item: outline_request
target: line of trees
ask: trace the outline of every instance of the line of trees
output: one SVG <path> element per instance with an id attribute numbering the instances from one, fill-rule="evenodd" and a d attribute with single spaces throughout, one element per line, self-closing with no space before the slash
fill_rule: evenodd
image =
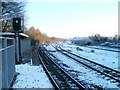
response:
<path id="1" fill-rule="evenodd" d="M 76 37 L 71 40 L 72 42 L 73 43 L 79 45 L 95 45 L 100 44 L 105 42 L 109 42 L 118 43 L 120 42 L 120 36 L 116 35 L 112 37 L 101 36 L 100 34 L 96 34 L 88 37 L 80 38 L 78 38 Z"/>
<path id="2" fill-rule="evenodd" d="M 45 34 L 40 31 L 39 29 L 35 29 L 35 27 L 31 26 L 33 27 L 31 27 L 25 32 L 24 33 L 28 35 L 31 41 L 31 45 L 34 46 L 37 44 L 41 44 L 52 43 L 63 41 L 64 39 L 53 37 L 49 37 Z"/>
<path id="3" fill-rule="evenodd" d="M 99 43 L 109 41 L 119 41 L 120 40 L 120 36 L 116 35 L 112 37 L 108 37 L 102 36 L 100 34 L 96 34 L 92 36 L 89 36 L 89 39 L 95 40 L 94 41 Z"/>
<path id="4" fill-rule="evenodd" d="M 109 38 L 107 37 L 101 36 L 100 34 L 96 34 L 92 36 L 88 36 L 90 37 L 88 38 L 98 43 L 109 41 Z"/>

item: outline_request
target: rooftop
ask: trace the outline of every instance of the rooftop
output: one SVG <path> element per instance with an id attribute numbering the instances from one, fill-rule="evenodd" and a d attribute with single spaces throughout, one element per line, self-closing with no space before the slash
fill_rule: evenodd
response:
<path id="1" fill-rule="evenodd" d="M 14 36 L 15 34 L 16 33 L 7 32 L 3 32 L 5 33 L 1 33 L 0 35 L 5 36 Z M 19 33 L 21 37 L 22 36 L 24 38 L 28 38 L 29 36 L 23 33 Z"/>

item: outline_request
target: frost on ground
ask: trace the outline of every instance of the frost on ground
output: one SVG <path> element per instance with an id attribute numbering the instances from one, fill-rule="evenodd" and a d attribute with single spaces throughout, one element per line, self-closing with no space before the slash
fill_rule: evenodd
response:
<path id="1" fill-rule="evenodd" d="M 118 62 L 118 57 L 119 59 L 118 55 L 119 56 L 118 54 L 120 53 L 116 52 L 108 51 L 96 49 L 85 47 L 81 46 L 77 46 L 73 44 L 69 45 L 70 44 L 63 44 L 63 47 L 61 47 L 67 50 L 70 50 L 72 52 L 85 58 L 89 59 L 93 61 L 101 64 L 111 68 L 117 70 L 120 68 Z M 82 50 L 78 50 L 78 48 L 80 49 Z"/>
<path id="2" fill-rule="evenodd" d="M 61 52 L 55 51 L 57 52 L 49 52 L 52 54 L 59 59 L 57 60 L 56 58 L 55 60 L 57 63 L 69 73 L 78 80 L 81 81 L 82 81 L 88 85 L 88 87 L 92 87 L 90 86 L 93 85 L 98 86 L 104 88 L 119 88 L 118 84 L 120 83 L 113 83 L 113 82 L 110 78 L 106 77 L 103 74 L 103 76 L 95 71 L 91 71 L 93 70 L 87 68 L 83 65 L 82 65 L 67 57 L 60 53 Z M 71 44 L 61 43 L 62 48 L 71 52 L 77 54 L 81 56 L 89 59 L 101 64 L 112 68 L 118 70 L 118 53 L 116 52 L 114 52 L 102 50 L 88 48 L 86 47 L 78 46 Z M 56 48 L 54 48 L 50 45 L 49 45 L 46 47 L 48 51 L 51 50 L 51 51 L 55 49 Z"/>
<path id="3" fill-rule="evenodd" d="M 120 48 L 113 48 L 102 46 L 89 46 L 87 47 L 96 48 L 105 49 L 109 50 L 120 51 Z"/>
<path id="4" fill-rule="evenodd" d="M 53 88 L 53 87 L 44 71 L 41 65 L 39 66 L 31 66 L 27 64 L 22 64 L 20 65 L 16 65 L 16 72 L 20 73 L 17 77 L 15 82 L 14 83 L 12 88 Z"/>
<path id="5" fill-rule="evenodd" d="M 63 66 L 62 66 L 65 70 L 71 73 L 73 72 L 71 71 L 75 72 L 74 71 L 78 73 L 74 74 L 78 76 L 77 77 L 73 75 L 73 77 L 75 77 L 81 81 L 82 81 L 86 82 L 89 87 L 90 89 L 91 87 L 91 85 L 96 85 L 103 88 L 120 88 L 117 86 L 118 85 L 114 83 L 113 84 L 111 80 L 107 80 L 104 78 L 102 77 L 104 76 L 98 75 L 100 74 L 95 72 L 95 71 L 90 70 L 85 67 L 84 67 L 78 63 L 73 60 L 72 60 L 69 58 L 58 52 L 54 52 L 54 54 L 52 51 L 52 54 L 56 56 L 58 58 L 59 58 L 60 61 L 57 63 L 65 65 Z M 68 66 L 70 67 L 65 67 Z"/>

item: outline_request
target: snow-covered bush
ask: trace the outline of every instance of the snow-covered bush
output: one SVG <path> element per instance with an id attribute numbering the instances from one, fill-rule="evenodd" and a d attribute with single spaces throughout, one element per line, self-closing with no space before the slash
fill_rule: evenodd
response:
<path id="1" fill-rule="evenodd" d="M 83 51 L 81 48 L 77 47 L 76 50 L 79 51 Z"/>
<path id="2" fill-rule="evenodd" d="M 79 39 L 74 39 L 70 41 L 73 43 L 79 45 L 92 45 L 93 43 L 93 41 L 91 39 L 87 38 L 77 38 Z"/>
<path id="3" fill-rule="evenodd" d="M 92 49 L 91 52 L 94 53 L 96 51 Z"/>
<path id="4" fill-rule="evenodd" d="M 116 42 L 105 42 L 99 45 L 104 46 L 105 46 L 113 48 L 120 48 L 120 43 Z"/>

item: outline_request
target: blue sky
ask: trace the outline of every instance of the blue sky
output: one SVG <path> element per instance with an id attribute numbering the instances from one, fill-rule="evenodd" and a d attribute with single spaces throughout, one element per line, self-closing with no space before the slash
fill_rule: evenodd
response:
<path id="1" fill-rule="evenodd" d="M 51 2 L 45 1 L 47 2 L 42 2 L 38 1 L 40 2 L 29 2 L 26 7 L 27 14 L 28 18 L 28 27 L 33 26 L 40 29 L 41 31 L 42 32 L 48 34 L 46 35 L 53 37 L 51 36 L 66 38 L 79 37 L 83 37 L 92 35 L 97 33 L 102 35 L 105 36 L 113 36 L 118 33 L 118 2 L 112 1 L 111 2 L 107 1 L 96 2 L 94 1 L 79 1 L 75 2 L 77 1 L 68 2 L 70 1 L 57 2 L 53 1 Z"/>

